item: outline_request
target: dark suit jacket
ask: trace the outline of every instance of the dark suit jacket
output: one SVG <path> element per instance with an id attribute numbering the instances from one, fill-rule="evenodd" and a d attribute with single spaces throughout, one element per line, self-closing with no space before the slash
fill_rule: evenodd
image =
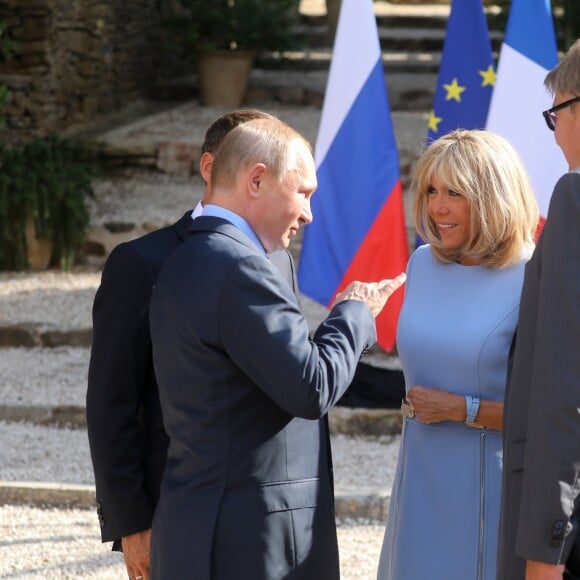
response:
<path id="1" fill-rule="evenodd" d="M 93 339 L 89 369 L 86 407 L 89 442 L 95 475 L 97 506 L 103 541 L 111 541 L 150 527 L 165 461 L 168 439 L 163 427 L 156 380 L 153 369 L 149 325 L 149 303 L 152 289 L 162 265 L 170 254 L 184 239 L 191 222 L 189 211 L 177 223 L 116 247 L 107 260 L 93 306 Z"/>
<path id="2" fill-rule="evenodd" d="M 154 357 L 165 423 L 171 442 L 152 534 L 152 579 L 193 577 L 197 580 L 265 579 L 335 579 L 339 578 L 337 544 L 324 422 L 317 420 L 335 404 L 352 380 L 359 357 L 376 340 L 375 321 L 366 305 L 356 300 L 337 304 L 310 342 L 307 324 L 290 287 L 241 230 L 218 218 L 201 216 L 191 226 L 191 237 L 170 256 L 155 287 L 151 304 L 151 325 Z"/>
<path id="3" fill-rule="evenodd" d="M 114 549 L 120 549 L 120 537 L 150 528 L 159 495 L 159 489 L 166 458 L 168 438 L 163 426 L 156 379 L 154 374 L 149 326 L 149 303 L 152 290 L 163 263 L 185 238 L 192 222 L 189 211 L 175 224 L 116 247 L 107 260 L 93 306 L 93 341 L 89 368 L 86 406 L 89 442 L 95 475 L 97 506 L 103 542 L 114 541 Z M 294 264 L 288 252 L 276 252 L 270 258 L 295 290 Z"/>
<path id="4" fill-rule="evenodd" d="M 504 469 L 498 567 L 498 580 L 523 580 L 525 559 L 554 563 L 565 563 L 577 532 L 580 495 L 580 190 L 580 174 L 570 172 L 560 179 L 553 194 L 546 224 L 533 256 L 526 267 L 512 367 L 507 387 L 504 420 Z"/>

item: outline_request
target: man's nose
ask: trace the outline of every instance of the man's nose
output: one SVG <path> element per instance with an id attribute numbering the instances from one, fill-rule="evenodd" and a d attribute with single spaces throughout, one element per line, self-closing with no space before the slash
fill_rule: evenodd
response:
<path id="1" fill-rule="evenodd" d="M 311 223 L 313 220 L 313 215 L 311 209 L 310 199 L 307 199 L 304 204 L 302 210 L 301 217 L 300 215 L 300 220 L 307 224 Z"/>

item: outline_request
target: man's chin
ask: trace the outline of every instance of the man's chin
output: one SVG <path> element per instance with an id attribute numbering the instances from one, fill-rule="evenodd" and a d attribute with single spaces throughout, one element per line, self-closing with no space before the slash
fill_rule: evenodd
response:
<path id="1" fill-rule="evenodd" d="M 289 246 L 291 240 L 291 236 L 289 235 L 287 236 L 286 236 L 280 240 L 278 242 L 276 245 L 276 249 L 279 250 L 286 250 Z"/>
<path id="2" fill-rule="evenodd" d="M 271 254 L 278 251 L 287 250 L 287 249 L 289 245 L 289 239 L 283 239 L 285 240 L 280 240 L 275 243 L 269 244 L 267 246 L 264 244 L 265 249 L 268 254 Z"/>

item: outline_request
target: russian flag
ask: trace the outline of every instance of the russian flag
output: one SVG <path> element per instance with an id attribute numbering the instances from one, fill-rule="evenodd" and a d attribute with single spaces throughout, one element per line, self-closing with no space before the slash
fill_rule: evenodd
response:
<path id="1" fill-rule="evenodd" d="M 376 21 L 371 0 L 342 0 L 341 9 L 315 153 L 319 187 L 312 199 L 313 223 L 306 227 L 300 258 L 298 277 L 301 292 L 324 306 L 329 306 L 337 293 L 353 280 L 374 281 L 393 277 L 405 270 L 408 257 L 408 248 L 398 156 L 388 102 Z M 390 298 L 386 307 L 377 319 L 378 344 L 386 350 L 393 350 L 403 292 L 399 291 Z"/>
<path id="2" fill-rule="evenodd" d="M 490 106 L 486 128 L 507 138 L 519 153 L 530 176 L 543 220 L 545 220 L 551 195 L 557 180 L 567 169 L 565 158 L 556 143 L 552 132 L 547 128 L 541 113 L 552 106 L 552 97 L 543 85 L 545 75 L 558 63 L 558 56 L 550 0 L 512 0 L 504 41 L 500 53 L 496 83 Z"/>

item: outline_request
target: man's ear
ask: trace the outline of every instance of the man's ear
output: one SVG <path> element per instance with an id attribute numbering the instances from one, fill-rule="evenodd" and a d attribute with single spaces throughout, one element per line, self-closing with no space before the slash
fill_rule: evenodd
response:
<path id="1" fill-rule="evenodd" d="M 267 171 L 266 166 L 262 163 L 255 163 L 248 171 L 247 176 L 248 190 L 251 196 L 256 197 L 261 193 L 263 181 Z"/>
<path id="2" fill-rule="evenodd" d="M 206 184 L 210 181 L 212 165 L 213 165 L 214 158 L 213 154 L 208 152 L 204 152 L 201 156 L 199 163 L 199 167 L 200 173 Z"/>

